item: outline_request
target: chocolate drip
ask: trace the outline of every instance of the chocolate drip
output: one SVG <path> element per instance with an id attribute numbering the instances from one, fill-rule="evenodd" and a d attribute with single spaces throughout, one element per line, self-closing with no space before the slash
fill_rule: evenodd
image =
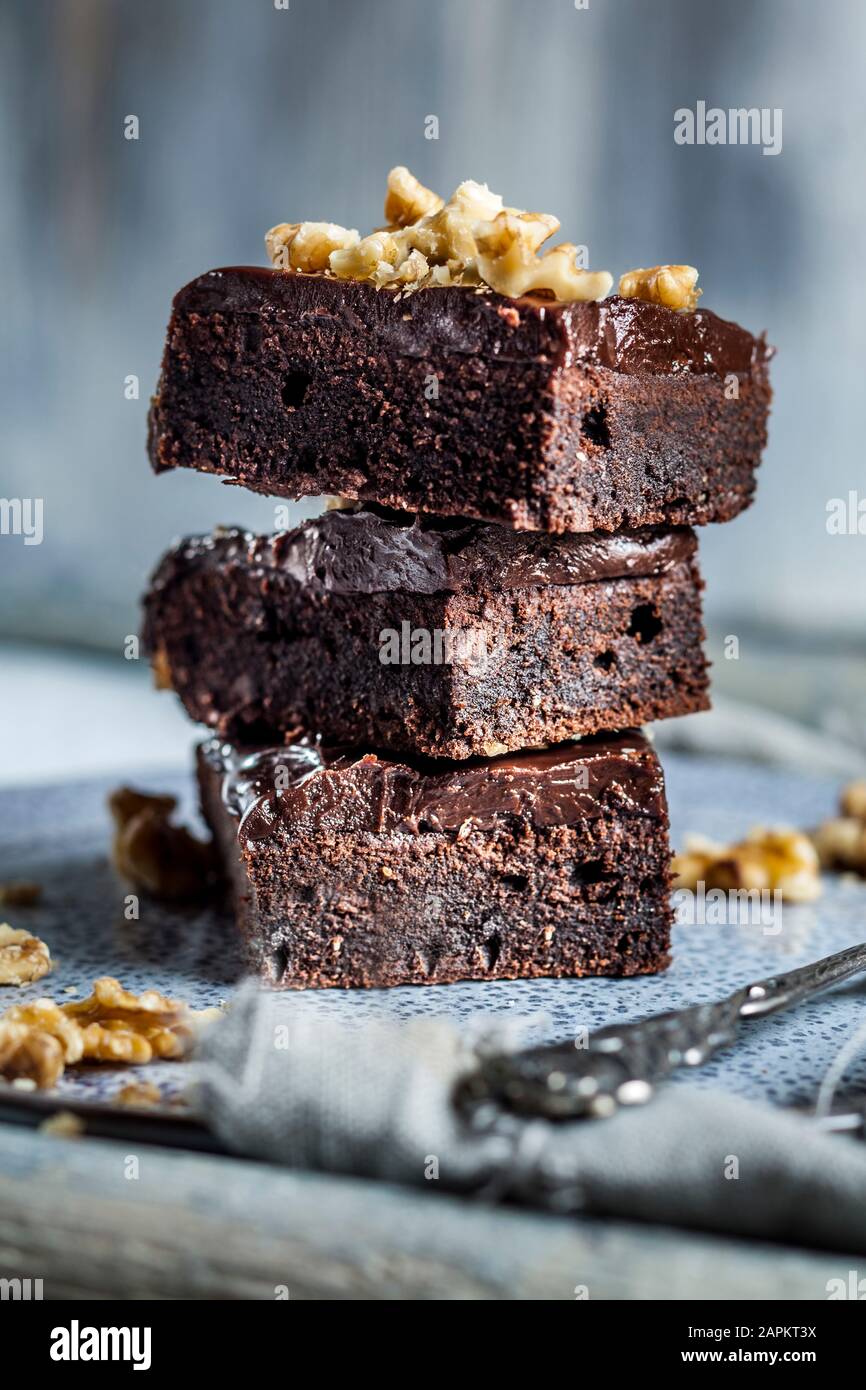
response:
<path id="1" fill-rule="evenodd" d="M 167 554 L 153 580 L 154 589 L 170 584 L 178 568 L 187 574 L 190 564 L 221 565 L 234 558 L 265 571 L 282 571 L 303 585 L 341 594 L 396 592 L 418 593 L 496 591 L 582 583 L 663 574 L 693 556 L 698 541 L 690 529 L 554 535 L 537 532 L 516 532 L 498 525 L 391 513 L 373 509 L 354 512 L 331 511 L 288 532 L 260 537 L 238 530 L 224 530 L 209 537 L 189 537 Z"/>
<path id="2" fill-rule="evenodd" d="M 644 737 L 634 732 L 563 744 L 549 750 L 455 763 L 399 762 L 372 754 L 327 748 L 313 741 L 245 752 L 214 739 L 203 747 L 204 758 L 222 775 L 222 802 L 238 823 L 238 839 L 247 849 L 274 833 L 280 822 L 303 828 L 304 833 L 397 832 L 415 835 L 430 831 L 460 835 L 464 827 L 490 829 L 503 817 L 520 817 L 537 827 L 568 825 L 609 812 L 653 817 L 666 814 L 662 772 Z"/>

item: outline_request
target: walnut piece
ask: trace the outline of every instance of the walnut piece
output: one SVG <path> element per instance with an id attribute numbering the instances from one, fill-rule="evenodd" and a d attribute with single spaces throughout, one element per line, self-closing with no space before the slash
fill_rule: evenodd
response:
<path id="1" fill-rule="evenodd" d="M 85 1131 L 85 1125 L 82 1119 L 71 1111 L 58 1111 L 43 1121 L 38 1127 L 40 1132 L 56 1138 L 76 1139 L 81 1137 Z"/>
<path id="2" fill-rule="evenodd" d="M 346 279 L 368 280 L 380 288 L 387 286 L 409 290 L 427 286 L 469 285 L 481 288 L 488 286 L 504 296 L 517 297 L 532 291 L 546 291 L 562 302 L 597 300 L 607 295 L 613 284 L 608 272 L 589 272 L 576 266 L 576 248 L 566 242 L 539 256 L 539 247 L 560 227 L 556 217 L 503 206 L 502 198 L 472 180 L 461 183 L 447 203 L 420 183 L 403 165 L 390 170 L 385 205 L 386 226 L 360 239 L 357 233 L 323 223 L 281 224 L 268 232 L 265 239 L 270 259 L 277 268 L 322 272 Z"/>
<path id="3" fill-rule="evenodd" d="M 866 780 L 861 779 L 851 782 L 843 789 L 840 799 L 840 809 L 843 816 L 855 818 L 866 824 Z"/>
<path id="4" fill-rule="evenodd" d="M 155 1083 L 147 1081 L 133 1081 L 125 1084 L 116 1092 L 112 1098 L 116 1104 L 126 1107 L 139 1108 L 150 1108 L 161 1105 L 163 1099 L 163 1094 L 161 1090 Z"/>
<path id="5" fill-rule="evenodd" d="M 84 1054 L 84 1041 L 80 1027 L 62 1008 L 49 998 L 41 998 L 34 1001 L 10 1007 L 2 1015 L 2 1021 L 23 1025 L 34 1031 L 51 1036 L 60 1044 L 65 1064 L 74 1064 L 81 1060 Z"/>
<path id="6" fill-rule="evenodd" d="M 45 942 L 25 930 L 16 930 L 4 922 L 0 927 L 0 985 L 21 985 L 38 980 L 47 974 L 52 967 L 49 949 Z"/>
<path id="7" fill-rule="evenodd" d="M 112 1062 L 139 1065 L 150 1062 L 154 1054 L 148 1040 L 133 1028 L 127 1026 L 120 1020 L 108 1020 L 104 1022 L 94 1022 L 81 1027 L 85 1060 Z"/>
<path id="8" fill-rule="evenodd" d="M 854 817 L 838 817 L 825 822 L 811 832 L 811 838 L 817 852 L 822 867 L 832 870 L 848 870 L 866 874 L 866 823 Z"/>
<path id="9" fill-rule="evenodd" d="M 811 838 L 823 867 L 838 871 L 852 871 L 866 877 L 866 780 L 857 780 L 844 787 L 840 797 L 840 816 L 827 820 L 811 832 Z"/>
<path id="10" fill-rule="evenodd" d="M 683 265 L 663 265 L 649 268 L 640 268 L 629 271 L 621 276 L 618 291 L 620 296 L 628 298 L 632 297 L 679 311 L 693 311 L 702 292 L 695 288 L 699 273 L 694 267 Z"/>
<path id="11" fill-rule="evenodd" d="M 821 891 L 818 854 L 808 836 L 789 827 L 773 828 L 755 827 L 744 840 L 732 845 L 720 845 L 699 836 L 685 836 L 685 853 L 674 855 L 672 868 L 675 888 L 694 890 L 700 882 L 707 889 L 776 891 L 791 902 L 809 902 L 817 898 Z"/>
<path id="12" fill-rule="evenodd" d="M 0 1016 L 0 1077 L 6 1080 L 32 1079 L 39 1088 L 55 1086 L 66 1066 L 85 1061 L 143 1065 L 153 1060 L 180 1060 L 186 1057 L 202 1028 L 221 1015 L 221 1009 L 191 1010 L 187 1004 L 173 1000 L 152 989 L 135 996 L 112 977 L 102 977 L 94 982 L 93 993 L 86 999 L 59 1005 L 47 998 L 13 1006 Z"/>
<path id="13" fill-rule="evenodd" d="M 92 994 L 86 999 L 66 1004 L 61 1007 L 68 1016 L 89 1021 L 116 1018 L 149 1022 L 171 1022 L 188 1006 L 171 1000 L 156 990 L 148 990 L 136 995 L 125 989 L 116 978 L 106 976 L 95 980 Z"/>
<path id="14" fill-rule="evenodd" d="M 338 278 L 355 279 L 372 279 L 378 284 L 386 284 L 390 278 L 395 277 L 397 264 L 408 252 L 408 248 L 403 248 L 392 232 L 385 230 L 373 233 L 344 249 L 336 251 L 329 257 L 329 268 Z"/>
<path id="15" fill-rule="evenodd" d="M 0 884 L 0 907 L 4 906 L 27 907 L 32 906 L 39 902 L 42 892 L 41 885 L 35 882 L 23 880 Z"/>
<path id="16" fill-rule="evenodd" d="M 388 174 L 384 213 L 388 226 L 406 227 L 435 212 L 442 208 L 443 200 L 436 193 L 422 185 L 405 166 L 396 166 Z"/>
<path id="17" fill-rule="evenodd" d="M 171 1000 L 153 989 L 136 996 L 129 992 L 114 977 L 103 977 L 95 981 L 92 995 L 87 999 L 62 1005 L 63 1014 L 78 1023 L 83 1030 L 85 1058 L 146 1063 L 154 1057 L 163 1060 L 179 1060 L 187 1055 L 201 1027 L 220 1014 L 219 1010 L 192 1011 L 185 1003 Z"/>
<path id="18" fill-rule="evenodd" d="M 0 1077 L 11 1082 L 21 1079 L 31 1080 L 41 1089 L 49 1089 L 56 1085 L 64 1069 L 63 1049 L 57 1039 L 49 1034 L 41 1032 L 23 1023 L 9 1022 L 0 1016 Z"/>
<path id="19" fill-rule="evenodd" d="M 210 892 L 218 876 L 218 867 L 213 845 L 197 840 L 187 829 L 170 823 L 177 799 L 170 796 L 150 796 L 128 788 L 120 788 L 109 796 L 109 805 L 115 824 L 112 857 L 118 873 L 135 887 L 167 900 L 188 900 L 202 898 Z"/>
<path id="20" fill-rule="evenodd" d="M 498 292 L 514 298 L 537 289 L 550 289 L 561 302 L 604 298 L 612 286 L 612 277 L 606 272 L 589 272 L 576 266 L 577 247 L 564 242 L 543 255 L 538 255 L 539 248 L 558 227 L 557 219 L 537 214 L 517 214 L 504 209 L 477 236 L 477 267 L 482 279 Z"/>
<path id="21" fill-rule="evenodd" d="M 354 245 L 359 241 L 359 234 L 356 230 L 325 222 L 304 222 L 291 224 L 279 224 L 266 233 L 265 241 L 270 259 L 275 268 L 296 270 L 309 273 L 321 272 L 328 269 L 330 255 Z"/>

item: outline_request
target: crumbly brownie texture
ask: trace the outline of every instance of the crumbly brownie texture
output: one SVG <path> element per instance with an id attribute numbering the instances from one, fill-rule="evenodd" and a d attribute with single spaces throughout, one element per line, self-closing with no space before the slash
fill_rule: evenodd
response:
<path id="1" fill-rule="evenodd" d="M 332 511 L 292 532 L 262 538 L 236 531 L 183 541 L 163 558 L 147 595 L 144 640 L 161 678 L 175 688 L 190 716 L 238 743 L 280 741 L 287 732 L 316 728 L 332 741 L 455 760 L 537 746 L 707 708 L 708 700 L 695 535 L 689 530 L 592 536 L 517 533 L 495 525 Z"/>
<path id="2" fill-rule="evenodd" d="M 632 733 L 509 758 L 435 766 L 329 751 L 309 742 L 244 755 L 214 739 L 197 753 L 202 806 L 223 858 L 251 968 L 276 988 L 383 986 L 464 980 L 595 975 L 627 976 L 658 971 L 668 964 L 670 926 L 668 820 L 661 769 L 651 748 L 639 734 Z"/>
<path id="3" fill-rule="evenodd" d="M 514 299 L 471 287 L 429 288 L 408 294 L 359 282 L 273 269 L 235 268 L 206 273 L 179 292 L 174 302 L 160 382 L 150 415 L 150 457 L 157 472 L 181 466 L 217 473 L 259 492 L 290 497 L 334 492 L 407 510 L 486 519 L 529 530 L 586 531 L 725 521 L 749 505 L 765 436 L 770 397 L 767 343 L 708 311 L 678 313 L 662 306 L 614 296 L 600 302 L 563 304 L 535 295 Z"/>

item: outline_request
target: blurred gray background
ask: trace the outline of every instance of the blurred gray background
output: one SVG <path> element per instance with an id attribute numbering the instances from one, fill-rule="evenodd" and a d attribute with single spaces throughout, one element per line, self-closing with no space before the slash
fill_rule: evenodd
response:
<path id="1" fill-rule="evenodd" d="M 699 267 L 705 306 L 767 334 L 778 348 L 771 436 L 755 507 L 733 524 L 704 530 L 702 544 L 717 687 L 863 736 L 866 536 L 827 534 L 826 502 L 866 486 L 861 447 L 864 280 L 862 264 L 865 5 L 849 0 L 593 0 L 582 10 L 571 0 L 290 0 L 288 10 L 260 0 L 4 0 L 0 4 L 0 237 L 2 241 L 2 496 L 44 497 L 45 542 L 27 548 L 20 537 L 0 536 L 0 637 L 103 648 L 116 655 L 137 624 L 137 598 L 160 553 L 177 534 L 235 521 L 266 529 L 273 525 L 273 504 L 190 472 L 154 478 L 145 459 L 145 416 L 157 374 L 171 296 L 188 279 L 215 265 L 264 261 L 263 232 L 277 220 L 330 219 L 366 230 L 380 222 L 386 170 L 402 162 L 445 195 L 466 176 L 486 181 L 510 203 L 558 214 L 566 239 L 588 245 L 595 269 L 684 261 Z M 782 108 L 783 150 L 771 158 L 755 146 L 677 146 L 673 112 L 700 100 L 709 106 Z M 740 662 L 723 662 L 720 639 L 730 632 L 741 636 Z M 139 140 L 124 139 L 124 117 L 140 121 Z M 439 118 L 439 140 L 425 139 L 425 117 Z M 141 398 L 125 400 L 124 381 L 135 374 Z"/>

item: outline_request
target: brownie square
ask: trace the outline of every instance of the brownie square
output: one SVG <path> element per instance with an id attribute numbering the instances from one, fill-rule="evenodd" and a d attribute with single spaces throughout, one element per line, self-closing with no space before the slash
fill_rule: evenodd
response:
<path id="1" fill-rule="evenodd" d="M 234 268 L 207 272 L 180 291 L 174 301 L 159 385 L 150 416 L 150 457 L 157 472 L 181 466 L 219 474 L 259 492 L 289 497 L 337 493 L 402 509 L 499 521 L 515 527 L 561 532 L 695 524 L 730 519 L 749 504 L 764 443 L 770 398 L 767 342 L 705 310 L 685 313 L 618 295 L 599 302 L 562 304 L 536 294 L 514 300 L 474 287 L 428 287 L 412 293 L 319 275 L 260 268 Z"/>
<path id="2" fill-rule="evenodd" d="M 662 772 L 653 750 L 640 734 L 629 732 L 517 756 L 452 764 L 411 762 L 325 748 L 315 741 L 245 753 L 215 739 L 198 749 L 201 802 L 224 863 L 251 968 L 274 988 L 369 987 L 479 980 L 595 975 L 629 976 L 661 970 L 668 962 L 670 924 L 668 820 Z"/>
<path id="3" fill-rule="evenodd" d="M 608 536 L 517 533 L 497 525 L 365 512 L 331 512 L 288 533 L 258 537 L 235 531 L 183 541 L 162 560 L 146 596 L 144 638 L 162 682 L 174 686 L 189 714 L 230 740 L 247 743 L 281 742 L 286 733 L 313 728 L 331 742 L 455 759 L 500 754 L 704 709 L 708 703 L 695 535 L 690 530 L 648 531 Z"/>

